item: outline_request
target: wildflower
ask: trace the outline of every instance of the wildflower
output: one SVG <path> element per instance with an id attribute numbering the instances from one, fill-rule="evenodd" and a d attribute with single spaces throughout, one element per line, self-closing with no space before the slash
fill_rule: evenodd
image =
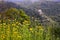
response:
<path id="1" fill-rule="evenodd" d="M 31 31 L 34 29 L 30 28 L 30 32 Z"/>

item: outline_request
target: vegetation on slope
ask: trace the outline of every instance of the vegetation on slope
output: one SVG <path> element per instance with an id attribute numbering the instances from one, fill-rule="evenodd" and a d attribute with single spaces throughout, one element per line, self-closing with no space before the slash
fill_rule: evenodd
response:
<path id="1" fill-rule="evenodd" d="M 44 27 L 36 19 L 34 19 L 34 17 L 32 17 L 32 20 L 30 19 L 30 17 L 25 14 L 25 12 L 22 9 L 10 8 L 10 9 L 8 9 L 3 12 L 0 13 L 0 40 L 60 40 L 60 37 L 55 35 L 59 35 L 59 31 L 57 29 L 54 29 L 54 31 L 55 33 L 52 32 L 53 29 L 52 28 L 51 26 L 47 27 L 46 28 Z M 56 32 L 55 31 L 56 31 Z M 56 33 L 56 34 L 55 34 Z"/>

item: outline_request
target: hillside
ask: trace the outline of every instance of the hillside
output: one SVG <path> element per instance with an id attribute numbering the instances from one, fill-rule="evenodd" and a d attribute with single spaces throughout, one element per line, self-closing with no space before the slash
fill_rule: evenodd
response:
<path id="1" fill-rule="evenodd" d="M 59 5 L 57 5 L 58 3 L 54 2 L 51 3 L 51 2 L 43 2 L 43 3 L 37 3 L 37 4 L 35 3 L 36 5 L 34 6 L 34 3 L 33 4 L 29 5 L 30 7 L 26 8 L 26 7 L 22 7 L 20 4 L 17 4 L 12 2 L 4 2 L 4 3 L 0 3 L 0 7 L 1 9 L 0 10 L 1 12 L 9 9 L 9 8 L 17 8 L 17 9 L 23 9 L 27 15 L 30 16 L 30 20 L 31 18 L 34 17 L 34 21 L 35 19 L 38 20 L 41 24 L 45 26 L 47 25 L 50 25 L 50 24 L 53 25 L 54 24 L 56 24 L 51 22 L 52 19 L 54 21 L 56 22 L 58 21 L 59 22 L 59 17 L 57 18 L 58 15 L 57 16 L 55 16 L 58 13 L 59 14 L 56 10 L 54 10 L 54 9 L 59 7 Z M 38 11 L 40 8 L 44 14 L 43 15 L 40 15 Z M 50 6 L 53 5 L 52 8 Z M 47 20 L 47 19 L 51 19 L 51 20 Z M 45 17 L 42 17 L 42 16 L 45 16 Z M 57 7 L 55 7 L 57 5 Z M 33 6 L 30 6 L 33 5 Z M 48 5 L 50 5 L 48 6 Z M 52 11 L 54 11 L 52 12 Z M 55 5 L 56 4 L 56 5 Z M 50 10 L 51 10 L 51 11 Z M 50 12 L 51 12 L 51 13 Z M 56 13 L 57 12 L 57 13 Z M 47 18 L 48 17 L 48 18 Z M 57 24 L 57 23 L 56 23 Z"/>
<path id="2" fill-rule="evenodd" d="M 60 40 L 60 11 L 59 14 L 57 10 L 59 9 L 59 4 L 60 6 L 59 2 L 45 2 L 39 3 L 41 2 L 35 2 L 31 4 L 27 2 L 25 6 L 24 2 L 22 6 L 22 2 L 21 5 L 19 2 L 19 4 L 11 2 L 2 1 L 1 3 L 0 1 L 0 40 Z M 27 3 L 29 4 L 31 5 L 27 5 Z M 56 7 L 56 11 L 55 9 Z"/>
<path id="3" fill-rule="evenodd" d="M 38 2 L 34 3 L 35 4 L 30 5 L 31 10 L 32 8 L 36 10 L 41 9 L 45 15 L 49 17 L 53 20 L 59 23 L 60 23 L 60 17 L 59 19 L 60 15 L 60 2 L 49 1 L 43 2 L 42 3 Z"/>

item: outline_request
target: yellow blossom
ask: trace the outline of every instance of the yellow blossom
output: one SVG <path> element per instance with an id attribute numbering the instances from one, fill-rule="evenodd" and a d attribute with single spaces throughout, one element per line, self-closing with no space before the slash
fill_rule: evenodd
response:
<path id="1" fill-rule="evenodd" d="M 34 29 L 30 28 L 30 32 L 31 31 Z"/>

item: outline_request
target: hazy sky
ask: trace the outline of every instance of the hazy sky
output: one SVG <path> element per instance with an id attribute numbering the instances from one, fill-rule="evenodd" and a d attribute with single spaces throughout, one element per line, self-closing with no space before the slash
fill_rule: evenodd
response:
<path id="1" fill-rule="evenodd" d="M 32 2 L 36 1 L 40 1 L 38 0 L 7 0 L 9 1 L 34 1 Z M 60 0 L 39 0 L 42 1 L 60 1 Z M 1 1 L 2 0 L 0 0 L 0 1 Z M 6 1 L 6 0 L 5 0 L 5 1 Z"/>

